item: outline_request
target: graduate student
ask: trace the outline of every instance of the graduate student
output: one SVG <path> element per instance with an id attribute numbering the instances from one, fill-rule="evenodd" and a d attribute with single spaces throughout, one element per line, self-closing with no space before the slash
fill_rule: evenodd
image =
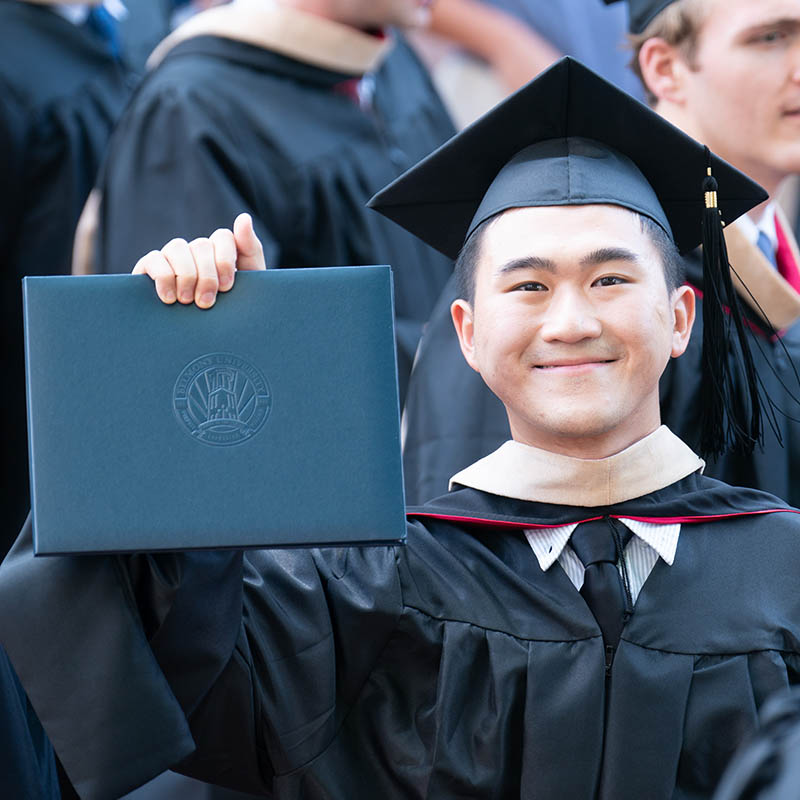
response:
<path id="1" fill-rule="evenodd" d="M 721 246 L 721 226 L 765 198 L 759 187 L 651 111 L 567 58 L 392 183 L 372 203 L 445 253 L 464 248 L 457 267 L 464 291 L 451 310 L 464 356 L 505 403 L 514 439 L 454 478 L 454 492 L 410 513 L 405 546 L 33 559 L 29 524 L 0 570 L 0 636 L 74 784 L 85 798 L 114 797 L 166 767 L 276 798 L 642 798 L 709 797 L 740 739 L 754 728 L 762 699 L 800 675 L 800 515 L 773 496 L 703 477 L 703 461 L 659 420 L 658 379 L 667 362 L 685 352 L 695 313 L 695 292 L 683 285 L 678 249 L 692 250 L 704 235 L 707 255 Z M 228 232 L 148 254 L 134 270 L 152 276 L 158 296 L 170 303 L 184 288 L 200 296 L 229 286 L 237 269 L 265 269 L 263 249 L 246 214 Z M 711 352 L 707 361 L 706 427 L 719 446 L 752 446 L 759 420 L 713 389 L 751 378 Z M 746 342 L 727 325 L 739 319 L 720 252 L 703 267 L 734 318 L 715 307 L 719 336 L 744 355 Z"/>
<path id="2" fill-rule="evenodd" d="M 764 445 L 751 453 L 708 453 L 708 474 L 735 484 L 765 489 L 798 505 L 800 496 L 800 408 L 794 400 L 800 393 L 795 370 L 800 362 L 800 327 L 794 326 L 800 315 L 800 255 L 790 227 L 773 200 L 782 179 L 800 170 L 800 4 L 795 0 L 672 0 L 630 0 L 629 5 L 635 64 L 657 112 L 765 186 L 771 198 L 725 229 L 728 251 L 745 312 L 758 372 L 776 406 L 790 417 L 777 413 L 765 431 Z M 422 502 L 443 492 L 451 475 L 497 447 L 509 434 L 503 406 L 458 356 L 459 347 L 450 322 L 449 306 L 457 291 L 451 285 L 436 306 L 420 348 L 406 404 L 404 460 L 409 501 Z M 699 252 L 685 254 L 687 281 L 698 290 L 700 313 L 688 354 L 668 367 L 661 385 L 662 419 L 695 449 L 701 449 L 699 407 L 704 287 Z M 460 396 L 459 407 L 452 409 L 451 397 Z"/>

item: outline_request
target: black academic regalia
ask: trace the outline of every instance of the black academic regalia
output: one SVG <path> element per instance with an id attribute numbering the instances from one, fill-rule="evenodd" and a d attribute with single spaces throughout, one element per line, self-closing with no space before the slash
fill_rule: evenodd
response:
<path id="1" fill-rule="evenodd" d="M 364 82 L 375 89 L 369 106 L 362 109 L 354 97 L 355 83 L 351 76 L 316 67 L 254 45 L 215 36 L 199 36 L 176 45 L 143 84 L 115 133 L 99 184 L 104 196 L 100 219 L 99 267 L 102 272 L 128 272 L 140 256 L 179 235 L 188 240 L 231 225 L 238 212 L 251 212 L 269 266 L 293 267 L 339 265 L 389 264 L 394 268 L 401 382 L 403 390 L 421 328 L 452 269 L 452 262 L 364 205 L 374 192 L 452 135 L 453 127 L 423 67 L 400 36 L 376 73 Z"/>
<path id="2" fill-rule="evenodd" d="M 510 437 L 507 417 L 502 403 L 463 359 L 448 308 L 457 294 L 452 280 L 439 300 L 424 334 L 407 395 L 405 411 L 404 470 L 408 503 L 422 503 L 446 491 L 450 477 L 494 450 Z M 795 505 L 800 504 L 800 408 L 790 396 L 800 397 L 800 386 L 791 366 L 792 359 L 800 372 L 800 325 L 781 335 L 786 350 L 765 331 L 763 323 L 745 306 L 748 336 L 756 367 L 766 392 L 778 407 L 797 419 L 778 414 L 774 418 L 777 434 L 765 418 L 764 448 L 756 448 L 751 456 L 729 452 L 707 465 L 706 474 L 732 484 L 761 489 L 783 498 Z M 700 451 L 700 397 L 702 373 L 703 301 L 697 301 L 697 317 L 687 351 L 681 357 L 670 361 L 660 383 L 662 422 L 695 451 Z M 702 292 L 702 264 L 698 251 L 685 257 L 687 281 Z"/>
<path id="3" fill-rule="evenodd" d="M 617 505 L 591 509 L 531 503 L 464 488 L 411 513 L 406 546 L 119 557 L 32 558 L 29 524 L 0 570 L 0 635 L 74 783 L 86 798 L 113 797 L 172 764 L 191 775 L 285 800 L 347 798 L 567 798 L 571 800 L 709 797 L 736 746 L 754 729 L 763 698 L 800 680 L 800 515 L 776 498 L 693 474 L 664 489 Z M 683 523 L 674 563 L 657 562 L 637 600 L 607 678 L 602 635 L 588 606 L 558 564 L 543 573 L 522 532 L 525 527 L 583 521 L 603 514 Z"/>
<path id="4" fill-rule="evenodd" d="M 46 7 L 12 0 L 0 0 L 0 199 L 0 284 L 4 389 L 0 403 L 0 439 L 3 443 L 0 554 L 5 554 L 29 508 L 21 295 L 21 277 L 33 274 L 65 274 L 70 272 L 74 229 L 91 188 L 113 126 L 130 95 L 135 75 L 125 64 L 114 59 L 103 42 L 84 27 L 74 25 Z"/>

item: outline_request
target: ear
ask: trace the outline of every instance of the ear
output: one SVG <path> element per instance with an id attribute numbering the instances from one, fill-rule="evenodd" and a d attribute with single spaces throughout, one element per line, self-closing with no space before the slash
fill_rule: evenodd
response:
<path id="1" fill-rule="evenodd" d="M 694 291 L 691 287 L 684 285 L 674 290 L 672 297 L 674 323 L 671 356 L 675 358 L 683 354 L 688 345 L 695 318 L 696 304 L 696 299 Z"/>
<path id="2" fill-rule="evenodd" d="M 686 66 L 684 59 L 678 49 L 661 38 L 656 37 L 646 40 L 640 49 L 638 57 L 639 64 L 644 82 L 649 90 L 654 94 L 659 102 L 667 102 L 681 105 L 685 102 L 683 77 Z"/>
<path id="3" fill-rule="evenodd" d="M 456 299 L 451 306 L 451 315 L 458 338 L 462 354 L 470 367 L 479 372 L 475 356 L 474 333 L 474 312 L 471 304 L 463 299 Z"/>

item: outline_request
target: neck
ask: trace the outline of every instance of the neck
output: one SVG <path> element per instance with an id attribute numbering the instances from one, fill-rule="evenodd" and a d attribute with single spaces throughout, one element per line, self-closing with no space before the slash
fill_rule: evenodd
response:
<path id="1" fill-rule="evenodd" d="M 605 430 L 596 431 L 587 428 L 575 427 L 568 431 L 566 425 L 559 430 L 545 431 L 517 417 L 507 408 L 512 439 L 517 442 L 552 453 L 578 459 L 591 460 L 598 460 L 614 456 L 650 435 L 661 426 L 658 392 L 657 390 L 637 409 L 626 418 L 624 425 L 615 425 Z"/>
<path id="2" fill-rule="evenodd" d="M 513 440 L 522 444 L 555 454 L 583 460 L 599 460 L 611 457 L 619 453 L 648 436 L 658 429 L 660 423 L 657 423 L 643 434 L 624 436 L 574 437 L 561 436 L 555 439 L 527 436 L 517 431 L 511 425 L 511 434 Z"/>

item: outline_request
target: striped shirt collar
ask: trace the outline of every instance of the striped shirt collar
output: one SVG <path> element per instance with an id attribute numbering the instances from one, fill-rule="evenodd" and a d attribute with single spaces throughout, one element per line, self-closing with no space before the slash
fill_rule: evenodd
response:
<path id="1" fill-rule="evenodd" d="M 621 517 L 622 522 L 638 537 L 648 545 L 669 565 L 673 564 L 681 527 L 679 523 L 661 524 L 642 522 Z M 561 556 L 577 524 L 546 528 L 526 529 L 525 535 L 543 571 L 547 571 Z"/>

